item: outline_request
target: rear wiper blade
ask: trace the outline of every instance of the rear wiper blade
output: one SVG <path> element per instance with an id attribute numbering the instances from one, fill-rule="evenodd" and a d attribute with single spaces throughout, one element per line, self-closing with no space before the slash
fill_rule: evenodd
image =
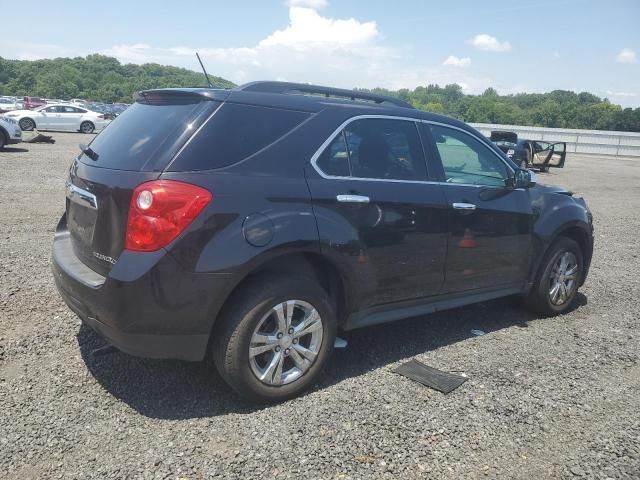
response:
<path id="1" fill-rule="evenodd" d="M 81 151 L 91 159 L 94 161 L 98 161 L 99 155 L 88 146 L 85 144 L 79 144 L 79 147 Z"/>

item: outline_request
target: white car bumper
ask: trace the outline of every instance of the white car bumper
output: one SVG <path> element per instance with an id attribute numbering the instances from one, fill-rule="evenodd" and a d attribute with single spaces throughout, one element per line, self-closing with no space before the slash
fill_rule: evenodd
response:
<path id="1" fill-rule="evenodd" d="M 13 119 L 7 118 L 3 116 L 0 116 L 0 124 L 3 128 L 8 134 L 7 143 L 10 144 L 20 143 L 22 140 L 22 131 L 19 126 L 17 122 Z"/>

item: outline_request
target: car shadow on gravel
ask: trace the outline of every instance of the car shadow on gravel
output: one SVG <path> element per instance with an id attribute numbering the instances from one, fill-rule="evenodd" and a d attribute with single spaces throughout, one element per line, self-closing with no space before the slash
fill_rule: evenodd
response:
<path id="1" fill-rule="evenodd" d="M 401 361 L 407 361 L 415 356 L 476 337 L 472 330 L 478 330 L 487 334 L 511 327 L 526 328 L 532 321 L 554 321 L 554 318 L 546 318 L 532 312 L 524 307 L 518 297 L 509 297 L 477 304 L 359 330 L 346 334 L 349 342 L 347 349 L 336 351 L 330 366 L 326 371 L 326 382 L 330 384 Z M 587 304 L 587 297 L 579 291 L 570 311 L 580 308 Z M 467 365 L 438 365 L 438 367 L 451 372 L 464 370 Z"/>
<path id="2" fill-rule="evenodd" d="M 209 417 L 235 413 L 249 413 L 266 407 L 245 403 L 237 397 L 217 374 L 213 365 L 207 362 L 200 363 L 140 359 L 118 351 L 94 357 L 93 351 L 106 345 L 103 339 L 83 324 L 77 335 L 80 352 L 90 372 L 101 386 L 112 395 L 147 417 L 165 419 L 183 419 Z M 474 337 L 470 330 L 479 330 L 488 333 L 515 326 L 525 329 L 531 321 L 554 321 L 554 319 L 545 319 L 523 308 L 517 298 L 504 298 L 497 300 L 354 331 L 343 335 L 349 342 L 347 349 L 336 350 L 316 389 L 326 388 L 348 378 L 362 375 L 370 371 Z M 587 298 L 579 292 L 572 308 L 577 309 L 587 304 Z M 461 370 L 462 365 L 438 366 L 452 371 Z"/>
<path id="3" fill-rule="evenodd" d="M 21 153 L 28 152 L 29 150 L 25 148 L 11 147 L 6 147 L 0 151 L 3 153 Z"/>

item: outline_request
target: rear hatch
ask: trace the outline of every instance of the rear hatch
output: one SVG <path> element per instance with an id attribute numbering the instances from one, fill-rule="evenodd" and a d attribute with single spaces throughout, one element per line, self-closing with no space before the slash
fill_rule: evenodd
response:
<path id="1" fill-rule="evenodd" d="M 508 153 L 510 149 L 514 149 L 517 143 L 518 139 L 517 134 L 513 132 L 503 131 L 492 131 L 489 139 L 505 153 Z"/>
<path id="2" fill-rule="evenodd" d="M 102 275 L 106 275 L 117 261 L 124 247 L 128 212 L 133 190 L 143 182 L 156 179 L 183 145 L 220 104 L 214 97 L 221 97 L 227 93 L 222 91 L 217 95 L 204 94 L 200 91 L 178 90 L 165 90 L 140 93 L 136 101 L 94 139 L 85 151 L 80 153 L 72 165 L 66 187 L 66 219 L 74 253 L 85 264 Z"/>

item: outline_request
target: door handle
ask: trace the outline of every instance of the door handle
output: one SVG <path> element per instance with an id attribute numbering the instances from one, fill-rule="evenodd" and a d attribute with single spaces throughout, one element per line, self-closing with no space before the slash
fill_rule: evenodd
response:
<path id="1" fill-rule="evenodd" d="M 477 208 L 475 204 L 467 203 L 453 203 L 452 205 L 454 209 L 469 212 L 473 211 Z"/>
<path id="2" fill-rule="evenodd" d="M 336 196 L 337 201 L 343 203 L 369 203 L 370 199 L 366 196 L 349 194 L 341 194 Z"/>

